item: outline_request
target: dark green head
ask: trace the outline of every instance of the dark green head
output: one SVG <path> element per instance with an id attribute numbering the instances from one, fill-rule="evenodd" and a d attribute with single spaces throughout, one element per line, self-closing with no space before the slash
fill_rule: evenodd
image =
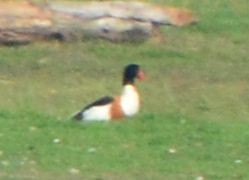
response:
<path id="1" fill-rule="evenodd" d="M 134 84 L 136 78 L 140 80 L 143 80 L 145 76 L 143 71 L 141 69 L 139 65 L 135 64 L 130 64 L 126 66 L 124 70 L 123 79 L 123 83 L 124 85 L 129 84 Z"/>

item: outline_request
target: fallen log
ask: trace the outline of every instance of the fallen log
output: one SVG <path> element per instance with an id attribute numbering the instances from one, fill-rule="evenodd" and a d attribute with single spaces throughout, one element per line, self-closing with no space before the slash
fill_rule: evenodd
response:
<path id="1" fill-rule="evenodd" d="M 196 22 L 196 20 L 191 11 L 180 8 L 155 6 L 147 3 L 137 2 L 113 1 L 87 2 L 80 3 L 64 2 L 44 4 L 35 4 L 30 1 L 16 2 L 9 1 L 5 2 L 0 2 L 0 44 L 9 45 L 24 45 L 35 41 L 56 39 L 62 41 L 82 40 L 92 38 L 100 38 L 116 42 L 142 42 L 152 36 L 155 29 L 158 30 L 158 27 L 165 25 L 170 25 L 179 27 L 189 25 Z"/>
<path id="2" fill-rule="evenodd" d="M 147 3 L 141 2 L 131 1 L 125 2 L 127 1 L 101 1 L 99 2 L 87 2 L 75 3 L 69 2 L 51 3 L 47 6 L 53 11 L 62 13 L 69 14 L 82 19 L 97 19 L 105 17 L 109 17 L 125 19 L 129 20 L 134 19 L 132 20 L 154 23 L 163 25 L 167 25 L 182 26 L 198 22 L 191 11 L 184 8 L 179 8 L 164 6 L 158 6 Z"/>

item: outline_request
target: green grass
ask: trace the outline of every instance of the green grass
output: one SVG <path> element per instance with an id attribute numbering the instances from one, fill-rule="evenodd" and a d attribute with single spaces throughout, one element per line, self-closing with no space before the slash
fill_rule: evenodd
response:
<path id="1" fill-rule="evenodd" d="M 102 41 L 95 41 L 77 42 L 65 44 L 56 42 L 46 43 L 37 43 L 23 47 L 0 47 L 0 179 L 126 179 L 195 179 L 201 175 L 206 179 L 248 179 L 249 147 L 249 95 L 248 28 L 248 2 L 244 0 L 234 2 L 225 0 L 211 2 L 206 0 L 202 2 L 177 0 L 167 2 L 171 5 L 184 6 L 194 10 L 200 19 L 200 23 L 192 27 L 180 28 L 167 27 L 163 29 L 165 42 L 160 44 L 150 41 L 143 44 L 113 44 Z M 69 120 L 70 115 L 91 101 L 103 95 L 112 95 L 119 94 L 121 90 L 121 73 L 124 66 L 129 63 L 139 63 L 147 73 L 148 77 L 147 81 L 137 83 L 142 99 L 142 109 L 138 115 L 126 121 L 115 123 L 90 123 L 82 124 L 74 123 Z M 80 171 L 75 174 L 69 171 L 73 168 Z M 176 153 L 170 153 L 169 149 L 175 149 Z M 59 139 L 60 143 L 54 143 L 54 139 Z M 165 1 L 153 1 L 161 4 Z"/>
<path id="2" fill-rule="evenodd" d="M 79 125 L 68 122 L 62 122 L 58 119 L 40 114 L 29 112 L 23 112 L 19 114 L 6 112 L 1 112 L 1 149 L 4 153 L 1 157 L 2 162 L 6 162 L 9 164 L 1 167 L 1 176 L 5 178 L 13 179 L 18 179 L 23 177 L 36 179 L 38 177 L 45 179 L 53 179 L 54 176 L 64 179 L 76 178 L 95 179 L 194 179 L 200 175 L 208 179 L 245 179 L 249 178 L 248 171 L 248 164 L 249 160 L 247 151 L 248 147 L 248 123 L 240 123 L 232 121 L 222 122 L 202 121 L 187 119 L 183 115 L 171 114 L 145 114 L 131 120 L 118 123 L 96 123 Z M 75 168 L 80 170 L 80 174 L 74 175 L 70 175 L 70 169 Z M 169 149 L 175 149 L 177 153 L 170 153 Z M 58 144 L 53 142 L 57 138 L 61 140 Z M 241 163 L 235 162 L 241 159 Z"/>

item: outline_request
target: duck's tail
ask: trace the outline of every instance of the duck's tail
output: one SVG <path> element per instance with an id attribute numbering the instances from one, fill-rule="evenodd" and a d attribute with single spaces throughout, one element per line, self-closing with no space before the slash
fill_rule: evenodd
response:
<path id="1" fill-rule="evenodd" d="M 76 113 L 72 116 L 72 120 L 77 121 L 82 121 L 83 119 L 83 115 L 82 111 Z"/>

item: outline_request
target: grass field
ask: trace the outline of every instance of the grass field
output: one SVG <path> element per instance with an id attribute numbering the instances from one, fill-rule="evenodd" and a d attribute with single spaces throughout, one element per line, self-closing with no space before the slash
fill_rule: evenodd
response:
<path id="1" fill-rule="evenodd" d="M 249 61 L 248 56 L 249 38 L 249 13 L 249 4 L 247 0 L 231 1 L 226 0 L 208 1 L 185 0 L 167 1 L 153 0 L 153 2 L 187 7 L 195 11 L 201 22 L 194 26 L 179 29 L 171 27 L 163 28 L 165 42 L 158 44 L 152 41 L 148 41 L 143 44 L 113 44 L 102 41 L 95 41 L 77 42 L 65 44 L 56 42 L 48 43 L 38 43 L 23 47 L 0 47 L 0 179 L 91 179 L 96 180 L 157 179 L 182 180 L 221 179 L 249 179 L 248 167 L 249 163 Z M 91 101 L 103 95 L 112 95 L 119 94 L 121 90 L 121 74 L 124 66 L 129 63 L 139 63 L 146 72 L 148 77 L 147 81 L 137 84 L 142 97 L 142 109 L 138 115 L 125 121 L 113 123 L 92 123 L 84 124 L 74 123 L 69 120 L 70 115 Z"/>

